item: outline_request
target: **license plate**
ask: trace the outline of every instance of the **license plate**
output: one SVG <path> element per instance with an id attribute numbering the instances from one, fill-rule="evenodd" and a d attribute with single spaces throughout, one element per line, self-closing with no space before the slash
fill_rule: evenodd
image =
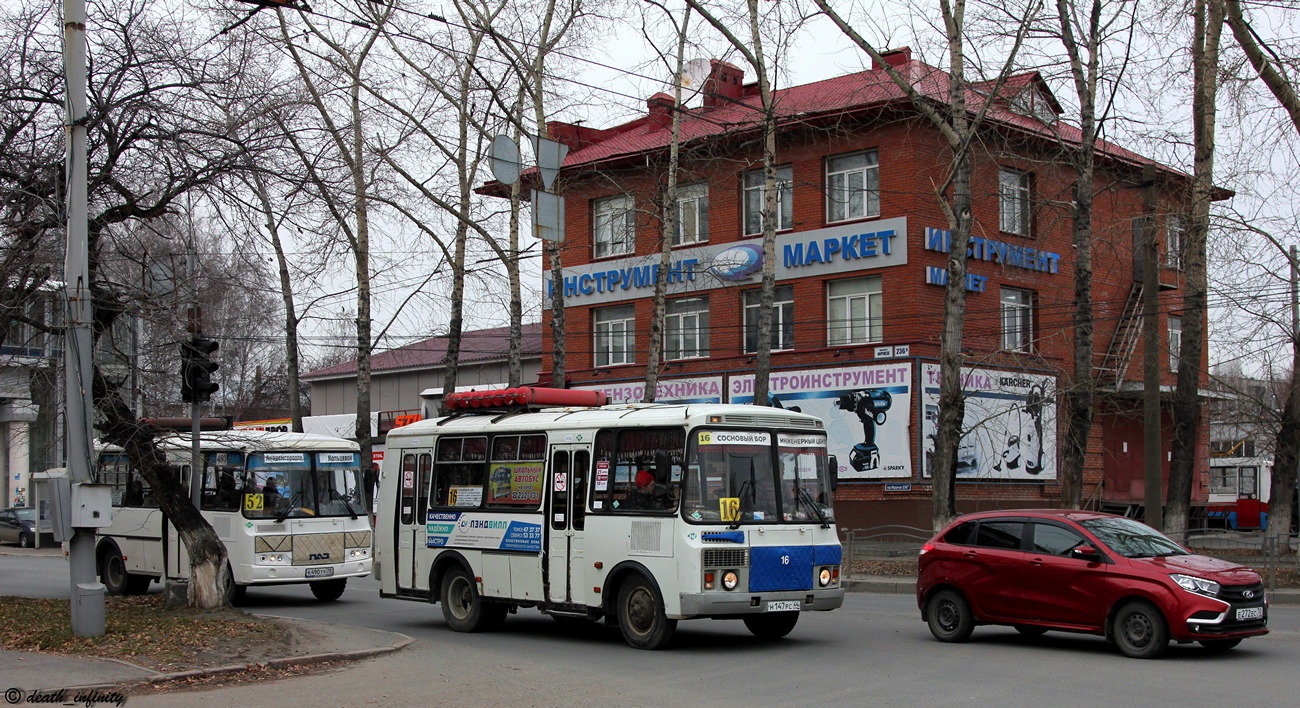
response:
<path id="1" fill-rule="evenodd" d="M 1238 608 L 1236 611 L 1236 620 L 1240 621 L 1247 620 L 1253 620 L 1262 619 L 1264 616 L 1264 608 L 1260 607 L 1249 607 L 1247 608 Z"/>
<path id="2" fill-rule="evenodd" d="M 330 577 L 334 575 L 334 569 L 331 567 L 314 567 L 305 569 L 305 577 L 309 578 Z"/>
<path id="3" fill-rule="evenodd" d="M 767 605 L 767 612 L 797 611 L 801 611 L 801 601 L 770 601 Z"/>

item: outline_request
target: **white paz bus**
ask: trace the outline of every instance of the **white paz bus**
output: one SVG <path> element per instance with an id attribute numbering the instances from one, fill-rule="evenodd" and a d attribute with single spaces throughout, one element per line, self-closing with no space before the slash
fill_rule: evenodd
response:
<path id="1" fill-rule="evenodd" d="M 168 434 L 157 441 L 186 492 L 199 483 L 202 513 L 227 549 L 231 582 L 226 589 L 231 602 L 237 602 L 249 586 L 307 583 L 318 600 L 335 600 L 343 593 L 349 577 L 365 577 L 372 571 L 371 528 L 362 498 L 359 446 L 353 441 L 320 435 L 246 430 L 200 432 L 201 471 L 192 470 L 192 437 L 188 434 Z M 100 577 L 110 594 L 143 594 L 153 580 L 189 578 L 189 556 L 174 527 L 166 522 L 148 485 L 118 447 L 99 446 L 95 473 L 98 483 L 112 485 L 113 525 L 99 530 L 96 556 Z"/>
<path id="2" fill-rule="evenodd" d="M 390 431 L 381 474 L 375 568 L 383 596 L 440 603 L 447 625 L 460 632 L 496 627 L 517 607 L 535 607 L 553 616 L 616 622 L 630 646 L 649 649 L 665 646 L 682 618 L 739 619 L 756 635 L 772 639 L 790 633 L 803 611 L 828 611 L 842 605 L 841 554 L 831 503 L 835 475 L 821 419 L 801 413 L 753 406 L 706 404 L 604 404 L 603 393 L 588 391 L 524 388 L 449 395 L 450 416 L 421 421 Z"/>

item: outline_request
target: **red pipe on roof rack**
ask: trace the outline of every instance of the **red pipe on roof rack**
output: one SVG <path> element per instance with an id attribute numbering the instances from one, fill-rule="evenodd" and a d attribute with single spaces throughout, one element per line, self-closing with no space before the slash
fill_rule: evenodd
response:
<path id="1" fill-rule="evenodd" d="M 501 408 L 515 406 L 600 406 L 605 404 L 607 400 L 604 393 L 599 391 L 529 387 L 520 387 L 501 390 L 458 392 L 450 394 L 445 401 L 449 410 L 463 410 L 477 408 Z"/>

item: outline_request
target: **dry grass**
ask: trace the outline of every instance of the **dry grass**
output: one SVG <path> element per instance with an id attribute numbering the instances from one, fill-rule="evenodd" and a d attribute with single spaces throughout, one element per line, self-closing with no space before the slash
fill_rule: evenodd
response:
<path id="1" fill-rule="evenodd" d="M 114 658 L 163 672 L 234 663 L 244 656 L 265 654 L 288 645 L 290 634 L 270 620 L 252 617 L 236 610 L 201 610 L 166 606 L 161 594 L 132 597 L 110 597 L 106 599 L 106 633 L 98 637 L 78 637 L 71 632 L 70 601 L 0 596 L 0 649 L 41 652 L 81 657 Z"/>

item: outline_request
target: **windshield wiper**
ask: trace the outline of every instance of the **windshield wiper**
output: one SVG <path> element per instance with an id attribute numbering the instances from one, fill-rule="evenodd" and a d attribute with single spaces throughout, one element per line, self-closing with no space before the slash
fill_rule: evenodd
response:
<path id="1" fill-rule="evenodd" d="M 343 503 L 351 516 L 352 520 L 358 519 L 358 515 L 346 498 L 335 490 L 331 489 L 330 493 L 333 498 Z"/>
<path id="2" fill-rule="evenodd" d="M 292 495 L 289 500 L 289 504 L 276 515 L 275 520 L 278 523 L 283 523 L 296 507 L 297 506 L 297 502 L 301 497 L 302 493 L 300 489 Z"/>
<path id="3" fill-rule="evenodd" d="M 752 510 L 755 499 L 754 481 L 750 479 L 742 482 L 737 494 L 737 497 L 743 501 L 745 497 L 746 488 L 750 489 L 751 499 L 748 507 Z M 735 521 L 727 527 L 730 529 L 738 529 L 740 524 L 740 512 L 747 506 L 742 503 L 740 508 L 737 512 L 737 517 Z"/>
<path id="4" fill-rule="evenodd" d="M 808 491 L 803 487 L 796 487 L 796 500 L 805 502 L 813 511 L 823 529 L 829 528 L 829 523 L 824 513 Z"/>

